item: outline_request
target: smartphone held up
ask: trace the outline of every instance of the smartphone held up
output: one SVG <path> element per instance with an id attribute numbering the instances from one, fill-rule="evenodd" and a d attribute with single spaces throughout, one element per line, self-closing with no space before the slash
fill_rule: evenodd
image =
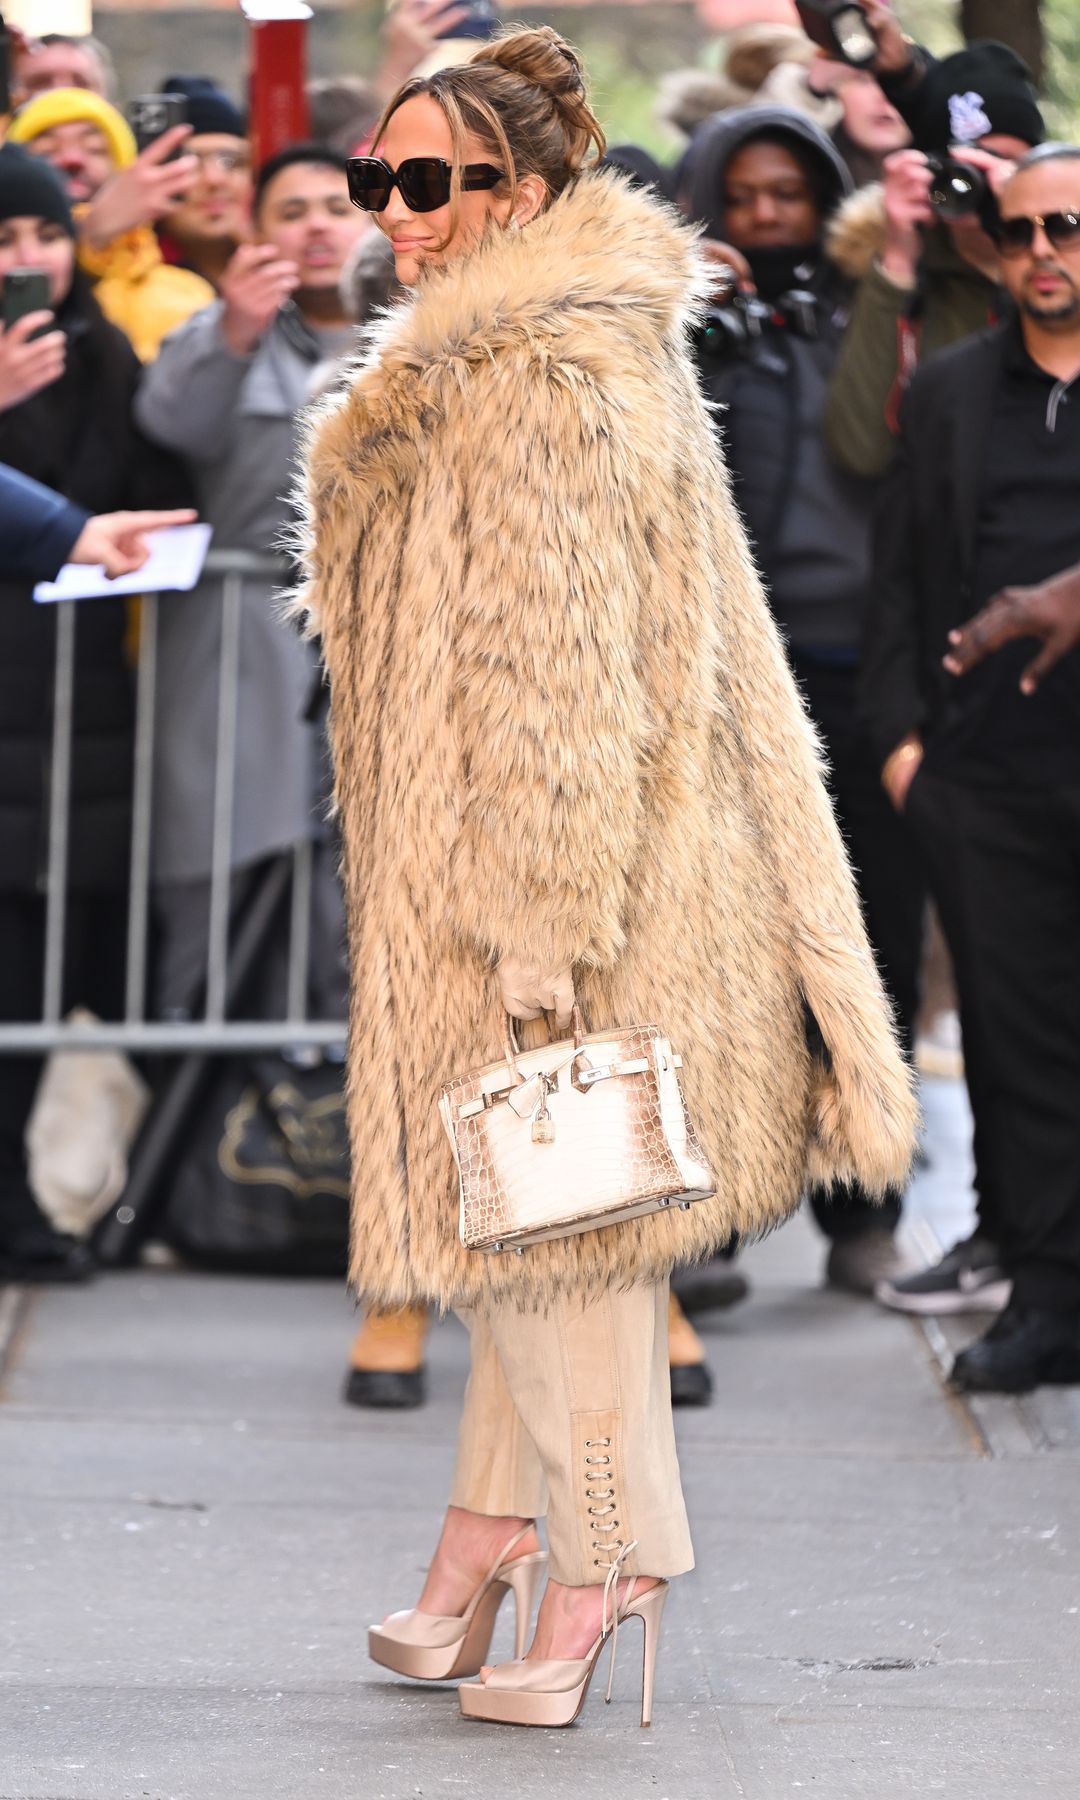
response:
<path id="1" fill-rule="evenodd" d="M 31 268 L 18 268 L 8 272 L 0 286 L 0 316 L 5 331 L 30 314 L 51 311 L 50 279 L 46 270 Z M 31 336 L 36 338 L 52 328 L 51 323 L 41 325 Z"/>

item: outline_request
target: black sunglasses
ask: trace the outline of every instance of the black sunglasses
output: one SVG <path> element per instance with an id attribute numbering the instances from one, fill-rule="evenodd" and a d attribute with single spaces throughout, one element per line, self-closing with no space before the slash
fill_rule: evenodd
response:
<path id="1" fill-rule="evenodd" d="M 995 235 L 999 248 L 1004 255 L 1018 255 L 1032 248 L 1036 225 L 1042 228 L 1049 243 L 1055 249 L 1072 249 L 1080 245 L 1080 211 L 1056 211 L 1046 215 L 1020 216 L 998 219 L 995 228 Z"/>
<path id="2" fill-rule="evenodd" d="M 380 157 L 356 157 L 348 160 L 347 173 L 350 200 L 357 206 L 369 212 L 382 212 L 388 204 L 394 187 L 398 187 L 407 207 L 414 213 L 428 213 L 449 204 L 451 192 L 452 165 L 444 159 L 436 157 L 415 157 L 404 160 L 395 171 Z M 461 168 L 461 189 L 467 191 L 493 189 L 503 178 L 503 171 L 489 164 L 469 164 Z"/>

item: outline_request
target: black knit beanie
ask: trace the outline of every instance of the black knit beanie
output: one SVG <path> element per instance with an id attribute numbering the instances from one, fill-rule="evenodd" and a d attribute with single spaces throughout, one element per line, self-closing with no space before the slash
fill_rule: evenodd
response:
<path id="1" fill-rule="evenodd" d="M 34 217 L 47 219 L 61 226 L 73 239 L 76 235 L 75 226 L 66 192 L 59 177 L 48 163 L 41 158 L 28 153 L 15 144 L 2 144 L 0 148 L 0 219 L 19 217 Z"/>
<path id="2" fill-rule="evenodd" d="M 992 133 L 1008 134 L 1034 146 L 1045 139 L 1045 127 L 1028 67 L 1016 53 L 1001 43 L 981 40 L 929 67 L 919 99 L 919 129 L 916 135 L 920 148 L 941 150 L 950 145 L 971 144 Z"/>
<path id="3" fill-rule="evenodd" d="M 245 138 L 247 134 L 247 122 L 243 112 L 225 92 L 207 77 L 189 75 L 177 75 L 168 78 L 162 85 L 162 93 L 182 95 L 187 101 L 187 122 L 191 125 L 194 135 L 226 135 Z"/>

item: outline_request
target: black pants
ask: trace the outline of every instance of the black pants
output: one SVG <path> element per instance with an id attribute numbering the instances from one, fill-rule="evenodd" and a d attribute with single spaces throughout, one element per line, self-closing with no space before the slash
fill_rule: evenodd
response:
<path id="1" fill-rule="evenodd" d="M 926 865 L 955 964 L 981 1183 L 981 1217 L 997 1237 L 1018 1301 L 1080 1314 L 1080 788 L 1002 789 L 962 785 L 924 769 L 914 778 L 907 815 L 925 850 Z"/>
<path id="2" fill-rule="evenodd" d="M 68 897 L 63 1009 L 83 1004 L 103 1018 L 118 1018 L 122 1009 L 124 960 L 125 900 L 123 896 Z M 28 1227 L 41 1226 L 41 1215 L 27 1185 L 24 1135 L 42 1069 L 42 1058 L 1 1055 L 0 1060 L 0 1245 Z M 0 1023 L 25 1023 L 40 1020 L 42 1014 L 45 925 L 45 901 L 36 895 L 0 894 Z"/>
<path id="3" fill-rule="evenodd" d="M 830 792 L 854 867 L 869 937 L 886 988 L 892 1000 L 905 1047 L 911 1054 L 917 1017 L 926 892 L 921 860 L 904 818 L 898 816 L 881 787 L 876 757 L 856 721 L 856 669 L 818 665 L 795 656 L 793 666 L 823 740 L 830 767 Z M 856 1186 L 814 1192 L 810 1203 L 819 1226 L 830 1239 L 854 1235 L 872 1226 L 895 1226 L 901 1213 L 901 1194 L 891 1193 L 880 1206 Z"/>

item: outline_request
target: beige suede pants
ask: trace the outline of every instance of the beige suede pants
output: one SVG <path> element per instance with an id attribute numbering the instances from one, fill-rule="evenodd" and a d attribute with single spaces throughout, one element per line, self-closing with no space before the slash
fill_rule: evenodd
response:
<path id="1" fill-rule="evenodd" d="M 521 1313 L 511 1304 L 460 1313 L 470 1332 L 471 1361 L 450 1504 L 491 1516 L 547 1517 L 551 1576 L 569 1586 L 600 1583 L 622 1546 L 638 1541 L 620 1567 L 624 1573 L 671 1577 L 693 1568 L 693 1556 L 676 1452 L 670 1396 L 667 1311 L 668 1283 L 609 1293 L 588 1305 L 566 1301 L 553 1304 L 546 1313 Z"/>

